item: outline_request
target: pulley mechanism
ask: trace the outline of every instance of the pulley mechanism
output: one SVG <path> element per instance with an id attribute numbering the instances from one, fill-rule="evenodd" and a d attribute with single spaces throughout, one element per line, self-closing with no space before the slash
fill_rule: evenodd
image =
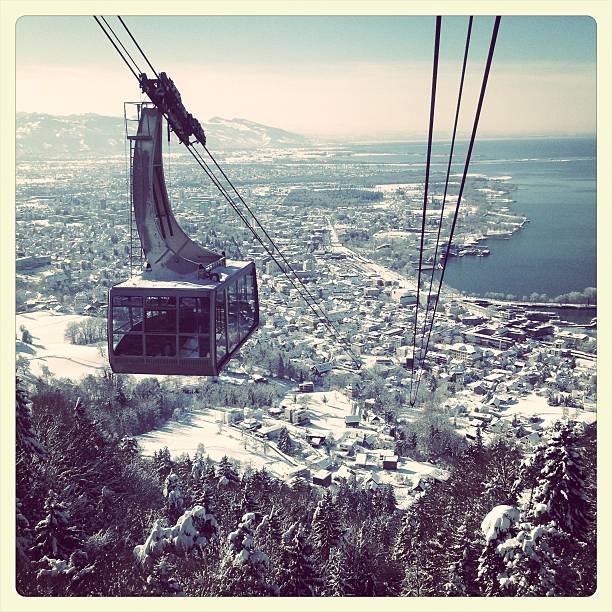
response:
<path id="1" fill-rule="evenodd" d="M 177 136 L 182 143 L 188 146 L 192 144 L 189 139 L 193 136 L 202 146 L 206 146 L 206 136 L 200 123 L 191 113 L 187 112 L 181 100 L 181 96 L 172 79 L 164 72 L 160 72 L 157 79 L 149 79 L 145 73 L 141 73 L 138 78 L 141 90 L 145 93 L 160 111 L 167 118 L 169 127 Z"/>

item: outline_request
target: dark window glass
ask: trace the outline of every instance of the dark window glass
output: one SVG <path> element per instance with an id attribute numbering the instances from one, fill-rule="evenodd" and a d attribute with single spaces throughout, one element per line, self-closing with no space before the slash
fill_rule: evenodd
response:
<path id="1" fill-rule="evenodd" d="M 113 325 L 113 332 L 125 332 L 129 331 L 131 327 L 130 318 L 130 308 L 121 306 L 114 306 L 112 311 Z"/>
<path id="2" fill-rule="evenodd" d="M 198 358 L 199 349 L 198 348 L 198 340 L 197 336 L 179 336 L 179 357 L 184 358 Z"/>
<path id="3" fill-rule="evenodd" d="M 247 336 L 253 320 L 253 313 L 248 301 L 247 290 L 247 276 L 243 276 L 238 280 L 239 314 L 239 333 L 241 341 Z"/>
<path id="4" fill-rule="evenodd" d="M 146 310 L 145 327 L 145 331 L 148 332 L 171 333 L 176 333 L 176 310 Z"/>
<path id="5" fill-rule="evenodd" d="M 238 291 L 238 284 L 236 280 L 228 286 L 228 340 L 230 352 L 236 347 L 239 341 L 239 315 L 240 309 Z"/>
<path id="6" fill-rule="evenodd" d="M 165 309 L 172 308 L 176 308 L 176 298 L 172 296 L 147 296 L 145 304 L 147 309 L 156 308 Z"/>
<path id="7" fill-rule="evenodd" d="M 216 324 L 216 347 L 217 361 L 219 361 L 226 355 L 227 351 L 226 317 L 225 290 L 217 290 L 216 295 L 215 326 Z"/>
<path id="8" fill-rule="evenodd" d="M 249 324 L 249 328 L 253 327 L 255 323 L 256 319 L 256 312 L 257 308 L 255 292 L 254 272 L 245 276 L 246 282 L 246 296 L 248 305 L 247 316 Z"/>
<path id="9" fill-rule="evenodd" d="M 142 307 L 142 297 L 138 296 L 113 296 L 113 306 L 138 306 Z"/>
<path id="10" fill-rule="evenodd" d="M 179 357 L 184 358 L 188 358 L 210 359 L 211 353 L 210 336 L 179 336 Z"/>
<path id="11" fill-rule="evenodd" d="M 146 334 L 145 339 L 146 355 L 150 357 L 176 357 L 176 336 L 170 335 L 152 335 Z"/>
<path id="12" fill-rule="evenodd" d="M 142 308 L 138 307 L 114 306 L 112 310 L 113 324 L 113 331 L 117 332 L 142 331 Z"/>
<path id="13" fill-rule="evenodd" d="M 210 334 L 210 301 L 208 297 L 203 298 L 181 298 L 179 304 L 179 332 L 195 333 L 200 334 Z"/>
<path id="14" fill-rule="evenodd" d="M 120 334 L 113 334 L 113 350 L 115 355 L 136 356 L 142 356 L 143 352 L 143 338 L 141 334 L 128 334 L 124 335 Z"/>

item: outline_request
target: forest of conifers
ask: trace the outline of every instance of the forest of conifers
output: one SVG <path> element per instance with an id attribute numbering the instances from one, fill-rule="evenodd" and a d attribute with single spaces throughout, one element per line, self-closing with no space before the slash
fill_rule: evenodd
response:
<path id="1" fill-rule="evenodd" d="M 173 457 L 163 448 L 151 458 L 143 457 L 133 437 L 121 436 L 105 425 L 104 412 L 122 405 L 111 382 L 83 395 L 83 388 L 40 379 L 27 385 L 18 379 L 16 398 L 16 479 L 17 591 L 24 596 L 446 596 L 587 596 L 596 589 L 596 428 L 565 420 L 558 422 L 528 458 L 512 440 L 500 439 L 463 447 L 446 467 L 451 471 L 447 481 L 433 481 L 406 510 L 398 508 L 392 487 L 363 488 L 355 479 L 342 481 L 330 491 L 297 478 L 286 483 L 265 470 L 240 466 L 226 458 L 217 463 L 207 458 L 205 448 L 194 456 Z"/>

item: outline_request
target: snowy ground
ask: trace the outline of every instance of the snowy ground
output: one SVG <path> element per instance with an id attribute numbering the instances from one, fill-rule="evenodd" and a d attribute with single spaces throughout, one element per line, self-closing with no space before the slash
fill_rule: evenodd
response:
<path id="1" fill-rule="evenodd" d="M 61 314 L 48 311 L 37 311 L 16 315 L 16 329 L 19 336 L 19 328 L 23 324 L 33 336 L 33 345 L 17 342 L 17 357 L 21 356 L 29 361 L 30 369 L 34 375 L 41 375 L 43 366 L 47 366 L 56 377 L 77 380 L 86 375 L 98 372 L 108 365 L 107 358 L 100 354 L 100 347 L 106 347 L 106 341 L 94 345 L 80 346 L 71 344 L 63 338 L 68 323 L 84 321 L 87 317 L 80 315 Z"/>
<path id="2" fill-rule="evenodd" d="M 509 405 L 506 409 L 502 411 L 502 417 L 511 420 L 515 414 L 523 417 L 537 416 L 543 419 L 542 424 L 545 429 L 550 426 L 557 420 L 563 418 L 563 407 L 548 406 L 547 397 L 532 393 L 524 397 L 520 398 L 516 404 Z M 569 412 L 573 419 L 585 423 L 592 423 L 596 421 L 596 412 L 568 408 Z"/>
<path id="3" fill-rule="evenodd" d="M 309 412 L 311 422 L 305 427 L 312 432 L 332 434 L 337 440 L 345 430 L 345 416 L 354 414 L 352 401 L 339 391 L 329 391 L 300 394 L 289 393 L 284 399 L 283 404 L 292 404 L 294 396 L 297 401 L 296 405 L 303 407 Z"/>
<path id="4" fill-rule="evenodd" d="M 217 462 L 225 455 L 240 462 L 244 465 L 250 465 L 257 469 L 264 467 L 281 476 L 293 469 L 295 464 L 285 459 L 277 453 L 272 445 L 252 435 L 243 432 L 236 427 L 218 423 L 216 410 L 205 409 L 193 414 L 189 424 L 183 424 L 171 421 L 159 429 L 136 437 L 144 454 L 150 456 L 156 451 L 166 446 L 174 457 L 187 452 L 192 458 L 200 444 L 204 444 L 204 452 Z"/>

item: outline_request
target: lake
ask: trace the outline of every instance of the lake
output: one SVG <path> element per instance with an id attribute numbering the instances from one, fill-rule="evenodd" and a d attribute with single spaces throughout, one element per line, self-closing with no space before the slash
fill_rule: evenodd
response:
<path id="1" fill-rule="evenodd" d="M 493 176 L 508 175 L 513 177 L 508 181 L 518 188 L 510 194 L 516 203 L 510 204 L 510 212 L 527 216 L 530 221 L 524 228 L 509 239 L 489 239 L 487 243 L 491 251 L 490 257 L 463 257 L 450 260 L 445 275 L 445 283 L 464 292 L 482 295 L 488 292 L 510 293 L 519 297 L 528 296 L 533 292 L 555 296 L 572 291 L 581 291 L 587 287 L 595 287 L 597 282 L 596 231 L 597 214 L 596 193 L 596 139 L 577 138 L 498 141 L 483 141 L 478 147 L 478 155 L 470 166 L 470 172 Z"/>

